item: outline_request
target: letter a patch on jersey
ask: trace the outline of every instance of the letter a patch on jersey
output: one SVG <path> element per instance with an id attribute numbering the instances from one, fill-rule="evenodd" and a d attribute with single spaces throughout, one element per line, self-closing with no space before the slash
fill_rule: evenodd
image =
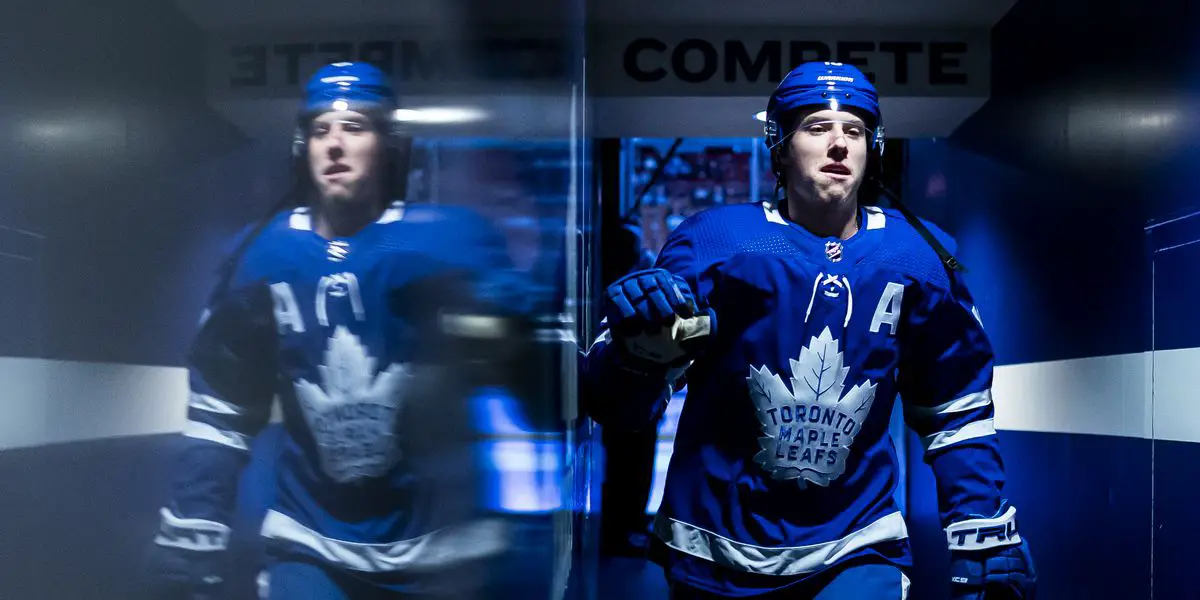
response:
<path id="1" fill-rule="evenodd" d="M 826 487 L 844 472 L 849 449 L 867 417 L 875 396 L 876 384 L 868 381 L 845 391 L 845 380 L 850 369 L 844 366 L 838 342 L 827 327 L 802 350 L 799 359 L 789 360 L 792 372 L 791 389 L 775 374 L 765 367 L 750 367 L 748 382 L 750 395 L 756 407 L 763 434 L 759 439 L 761 450 L 754 459 L 777 480 L 795 479 L 803 490 L 809 482 Z"/>

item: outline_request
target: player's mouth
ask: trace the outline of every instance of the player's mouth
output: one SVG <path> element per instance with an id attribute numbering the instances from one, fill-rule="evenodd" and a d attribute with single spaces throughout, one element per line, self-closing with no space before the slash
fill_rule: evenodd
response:
<path id="1" fill-rule="evenodd" d="M 851 170 L 848 167 L 841 163 L 829 163 L 821 168 L 820 171 L 827 174 L 833 175 L 839 178 L 849 178 L 852 174 Z"/>
<path id="2" fill-rule="evenodd" d="M 338 163 L 330 166 L 325 169 L 323 174 L 327 177 L 331 177 L 348 172 L 352 169 L 347 165 Z"/>

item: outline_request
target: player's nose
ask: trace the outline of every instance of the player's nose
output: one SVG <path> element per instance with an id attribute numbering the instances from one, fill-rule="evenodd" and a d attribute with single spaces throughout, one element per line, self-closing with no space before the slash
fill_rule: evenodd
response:
<path id="1" fill-rule="evenodd" d="M 344 146 L 343 134 L 336 128 L 330 130 L 324 137 L 324 142 L 327 148 L 331 151 L 336 148 L 340 149 Z"/>

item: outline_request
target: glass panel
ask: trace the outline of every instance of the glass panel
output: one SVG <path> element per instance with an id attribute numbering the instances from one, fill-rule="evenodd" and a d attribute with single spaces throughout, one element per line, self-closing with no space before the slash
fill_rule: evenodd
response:
<path id="1" fill-rule="evenodd" d="M 1150 425 L 1152 449 L 1152 469 L 1151 474 L 1153 526 L 1151 532 L 1152 589 L 1154 598 L 1181 597 L 1195 591 L 1193 566 L 1184 555 L 1174 550 L 1188 546 L 1196 531 L 1200 530 L 1200 517 L 1195 510 L 1195 479 L 1192 467 L 1200 457 L 1200 419 L 1196 399 L 1200 381 L 1200 316 L 1195 307 L 1200 305 L 1200 283 L 1195 276 L 1196 265 L 1200 263 L 1200 214 L 1193 213 L 1152 222 L 1146 229 L 1152 256 L 1152 348 L 1149 379 L 1152 387 L 1150 398 Z"/>
<path id="2" fill-rule="evenodd" d="M 185 598 L 220 581 L 231 597 L 288 597 L 295 588 L 320 596 L 331 587 L 352 598 L 381 587 L 415 592 L 454 585 L 460 598 L 562 598 L 586 532 L 590 432 L 579 420 L 573 372 L 591 285 L 582 261 L 595 259 L 584 91 L 582 0 L 536 0 L 518 4 L 463 0 L 427 3 L 195 0 L 98 5 L 77 0 L 6 10 L 7 37 L 15 44 L 0 71 L 21 85 L 0 93 L 9 134 L 0 141 L 6 194 L 0 209 L 0 426 L 0 528 L 0 598 L 143 598 L 155 587 L 183 583 L 159 596 Z M 319 69 L 371 62 L 380 72 L 336 73 L 311 81 Z M 328 92 L 314 100 L 308 82 Z"/>

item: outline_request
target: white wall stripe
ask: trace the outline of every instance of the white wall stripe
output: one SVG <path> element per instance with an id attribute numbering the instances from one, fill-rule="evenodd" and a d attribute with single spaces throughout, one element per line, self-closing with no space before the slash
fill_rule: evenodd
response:
<path id="1" fill-rule="evenodd" d="M 1193 442 L 1200 442 L 1200 369 L 1200 348 L 1155 352 L 1151 358 L 1154 395 L 1148 403 L 1152 405 L 1154 439 Z"/>
<path id="2" fill-rule="evenodd" d="M 995 427 L 999 430 L 1104 435 L 1143 438 L 1151 437 L 1151 352 L 1001 366 L 996 368 L 992 390 L 995 415 Z M 1198 422 L 1188 441 L 1200 441 L 1200 422 Z M 1181 372 L 1159 373 L 1160 378 L 1184 376 Z M 1200 416 L 1200 405 L 1189 409 Z"/>
<path id="3" fill-rule="evenodd" d="M 182 429 L 186 416 L 189 390 L 184 369 L 160 367 L 0 357 L 0 449 L 6 449 L 103 438 L 176 432 Z"/>
<path id="4" fill-rule="evenodd" d="M 1200 347 L 1178 350 L 1128 354 L 1002 366 L 996 369 L 992 391 L 996 430 L 1102 435 L 1193 442 L 1200 442 L 1200 402 L 1195 401 L 1200 387 Z M 180 368 L 0 357 L 0 450 L 74 441 L 178 432 L 183 430 L 189 398 L 186 370 Z"/>
<path id="5" fill-rule="evenodd" d="M 119 437 L 177 433 L 185 428 L 190 393 L 186 368 L 0 357 L 0 450 Z M 280 415 L 277 405 L 273 408 L 272 421 L 278 422 Z"/>

